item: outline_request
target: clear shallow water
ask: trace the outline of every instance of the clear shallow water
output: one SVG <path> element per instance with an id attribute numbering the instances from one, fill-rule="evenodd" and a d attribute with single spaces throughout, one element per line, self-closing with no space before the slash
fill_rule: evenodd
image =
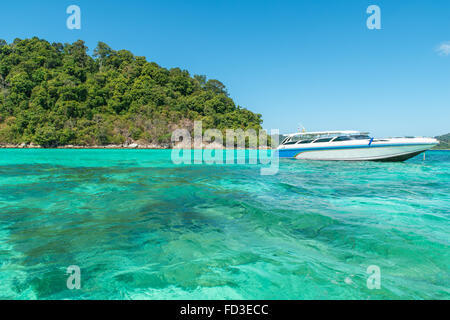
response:
<path id="1" fill-rule="evenodd" d="M 273 176 L 261 176 L 258 165 L 173 165 L 170 159 L 171 151 L 135 150 L 4 150 L 0 151 L 0 298 L 17 299 L 340 299 L 449 299 L 450 295 L 450 151 L 428 151 L 426 162 L 420 156 L 403 163 L 281 161 L 279 173 Z M 71 291 L 66 288 L 66 267 L 77 264 L 81 269 L 81 289 Z M 366 268 L 374 264 L 381 268 L 381 290 L 368 290 Z"/>

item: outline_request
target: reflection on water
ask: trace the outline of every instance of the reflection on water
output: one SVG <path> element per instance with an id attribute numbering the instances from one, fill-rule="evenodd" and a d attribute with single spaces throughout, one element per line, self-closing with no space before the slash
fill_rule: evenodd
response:
<path id="1" fill-rule="evenodd" d="M 281 161 L 279 174 L 261 177 L 259 165 L 172 165 L 169 150 L 0 150 L 0 298 L 15 299 L 221 299 L 342 299 L 449 298 L 449 187 L 450 179 L 450 152 L 441 151 L 429 152 L 425 162 L 419 157 L 403 163 Z M 66 268 L 71 265 L 80 265 L 82 289 L 70 291 L 66 286 Z M 368 265 L 379 265 L 382 275 L 381 290 L 369 290 L 366 285 Z"/>

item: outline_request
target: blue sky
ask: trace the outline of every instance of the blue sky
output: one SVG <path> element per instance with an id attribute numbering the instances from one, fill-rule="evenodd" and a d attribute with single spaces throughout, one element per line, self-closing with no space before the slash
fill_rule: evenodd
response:
<path id="1" fill-rule="evenodd" d="M 130 0 L 126 1 L 103 0 L 89 1 L 31 1 L 19 0 L 2 3 L 0 14 L 0 37 L 10 42 L 15 38 L 38 37 L 57 42 L 72 42 L 82 38 L 93 51 L 98 41 L 106 42 L 114 49 L 127 49 L 165 67 L 178 67 L 189 70 L 191 74 L 203 74 L 220 80 L 227 86 L 232 98 L 239 104 L 263 115 L 265 129 L 277 128 L 284 133 L 296 131 L 300 122 L 309 130 L 341 130 L 346 129 L 367 130 L 378 136 L 423 135 L 432 136 L 450 132 L 450 0 L 371 1 L 357 0 L 260 1 L 247 0 L 171 1 Z M 82 14 L 82 30 L 68 30 L 66 26 L 66 8 L 73 4 L 80 6 Z M 367 7 L 374 4 L 381 8 L 381 30 L 370 30 L 366 27 Z"/>

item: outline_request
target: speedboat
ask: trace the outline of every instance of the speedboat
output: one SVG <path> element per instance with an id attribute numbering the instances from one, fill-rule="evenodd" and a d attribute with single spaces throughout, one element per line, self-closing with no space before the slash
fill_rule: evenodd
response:
<path id="1" fill-rule="evenodd" d="M 434 138 L 415 137 L 391 138 L 377 139 L 369 136 L 369 132 L 351 131 L 324 131 L 322 132 L 305 132 L 290 134 L 283 140 L 277 149 L 280 158 L 291 158 L 307 160 L 327 160 L 332 161 L 336 160 L 347 161 L 404 161 L 418 155 L 435 146 L 440 142 Z"/>

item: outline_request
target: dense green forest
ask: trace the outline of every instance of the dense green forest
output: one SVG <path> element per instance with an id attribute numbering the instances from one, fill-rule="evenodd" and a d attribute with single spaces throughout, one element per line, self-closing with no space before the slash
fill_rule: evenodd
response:
<path id="1" fill-rule="evenodd" d="M 10 44 L 0 39 L 0 144 L 10 144 L 31 143 L 48 147 L 71 145 L 83 146 L 117 144 L 136 142 L 160 144 L 169 144 L 172 130 L 180 127 L 192 129 L 193 120 L 203 120 L 203 128 L 261 129 L 261 116 L 235 104 L 228 94 L 224 85 L 217 80 L 211 80 L 199 75 L 191 76 L 189 72 L 178 68 L 166 69 L 153 62 L 147 62 L 144 57 L 135 56 L 127 50 L 115 51 L 101 41 L 90 56 L 84 42 L 80 40 L 72 44 L 51 43 L 41 39 L 33 38 L 24 40 L 16 39 Z"/>
<path id="2" fill-rule="evenodd" d="M 450 149 L 450 133 L 447 134 L 435 137 L 440 141 L 440 144 L 435 147 L 435 149 Z"/>

